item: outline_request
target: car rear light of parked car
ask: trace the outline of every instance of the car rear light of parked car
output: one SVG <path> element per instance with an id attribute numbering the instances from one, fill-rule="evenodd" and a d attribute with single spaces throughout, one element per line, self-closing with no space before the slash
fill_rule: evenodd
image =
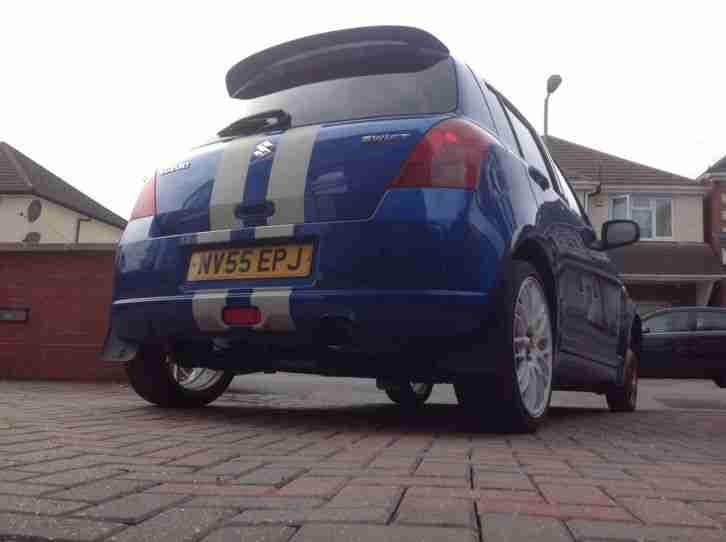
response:
<path id="1" fill-rule="evenodd" d="M 484 131 L 468 121 L 457 118 L 444 121 L 430 129 L 405 161 L 400 174 L 389 186 L 389 188 L 411 188 L 418 187 L 463 189 L 472 191 L 476 189 L 482 166 L 492 141 Z"/>
<path id="2" fill-rule="evenodd" d="M 130 220 L 156 215 L 156 174 L 154 174 L 144 185 L 138 197 L 130 218 Z"/>

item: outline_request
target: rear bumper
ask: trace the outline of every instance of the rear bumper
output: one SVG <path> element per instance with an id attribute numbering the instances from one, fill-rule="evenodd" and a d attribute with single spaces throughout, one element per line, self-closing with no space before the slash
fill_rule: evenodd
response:
<path id="1" fill-rule="evenodd" d="M 359 346 L 368 349 L 376 342 L 397 342 L 419 338 L 452 338 L 474 332 L 488 315 L 490 298 L 496 290 L 509 237 L 504 224 L 492 210 L 483 213 L 471 192 L 442 189 L 401 189 L 388 192 L 370 220 L 260 227 L 159 237 L 152 219 L 131 222 L 122 239 L 117 259 L 114 299 L 111 312 L 113 336 L 138 344 L 153 341 L 173 342 L 207 337 L 232 337 L 275 344 L 288 339 L 303 342 L 328 340 L 321 331 L 333 321 L 350 328 Z M 278 243 L 311 242 L 315 248 L 311 276 L 293 279 L 227 280 L 195 282 L 186 280 L 192 251 Z M 221 318 L 224 307 L 259 307 L 263 321 L 251 329 L 226 326 Z"/>
<path id="2" fill-rule="evenodd" d="M 283 334 L 291 336 L 301 343 L 310 342 L 336 343 L 336 334 L 349 329 L 351 342 L 364 349 L 379 343 L 399 342 L 421 338 L 450 338 L 475 332 L 486 317 L 489 305 L 489 295 L 479 292 L 372 290 L 336 291 L 276 289 L 272 288 L 243 292 L 209 291 L 177 296 L 121 300 L 112 304 L 111 318 L 115 337 L 132 343 L 184 341 L 216 337 L 277 343 Z M 225 325 L 221 317 L 224 307 L 251 307 L 259 308 L 263 318 L 260 323 L 251 327 Z"/>

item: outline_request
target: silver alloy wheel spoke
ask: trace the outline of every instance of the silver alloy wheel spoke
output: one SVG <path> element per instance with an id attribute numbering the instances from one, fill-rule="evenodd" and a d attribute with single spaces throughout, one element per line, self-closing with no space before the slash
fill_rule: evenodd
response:
<path id="1" fill-rule="evenodd" d="M 530 415 L 537 417 L 545 410 L 550 392 L 552 380 L 552 332 L 546 298 L 541 284 L 533 277 L 529 277 L 522 281 L 515 306 L 513 350 L 518 384 L 522 402 Z"/>
<path id="2" fill-rule="evenodd" d="M 187 368 L 174 363 L 172 359 L 168 356 L 167 361 L 171 377 L 181 388 L 191 391 L 203 391 L 215 386 L 224 375 L 224 371 L 217 370 L 199 367 L 191 368 Z"/>
<path id="3" fill-rule="evenodd" d="M 411 389 L 414 393 L 415 394 L 419 396 L 422 396 L 426 394 L 428 388 L 428 384 L 426 383 L 421 382 L 417 383 L 412 382 L 410 383 Z"/>

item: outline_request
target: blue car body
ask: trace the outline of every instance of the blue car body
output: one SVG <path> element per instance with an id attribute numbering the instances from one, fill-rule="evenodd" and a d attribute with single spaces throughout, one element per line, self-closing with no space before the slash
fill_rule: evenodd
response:
<path id="1" fill-rule="evenodd" d="M 495 95 L 510 117 L 516 109 L 435 41 L 419 47 L 436 48 L 454 75 L 456 105 L 449 111 L 336 120 L 263 130 L 249 135 L 220 137 L 181 156 L 179 162 L 155 173 L 155 214 L 130 220 L 118 247 L 110 331 L 103 357 L 128 362 L 145 343 L 163 344 L 188 362 L 241 372 L 278 369 L 373 377 L 402 373 L 412 377 L 449 381 L 469 373 L 486 373 L 491 367 L 486 355 L 488 323 L 496 318 L 501 284 L 513 257 L 531 260 L 546 281 L 555 321 L 558 351 L 554 385 L 566 389 L 595 389 L 620 378 L 626 346 L 637 329 L 635 313 L 622 284 L 607 256 L 588 247 L 597 240 L 586 216 L 568 196 L 545 146 L 528 124 L 549 171 L 537 171 L 517 145 L 508 144 L 499 132 L 486 97 Z M 467 190 L 436 187 L 393 187 L 404 163 L 433 128 L 457 118 L 481 130 L 490 141 L 475 189 Z M 194 251 L 274 246 L 306 243 L 313 246 L 311 273 L 304 277 L 189 280 L 190 261 Z M 254 325 L 231 325 L 222 319 L 224 309 L 256 307 L 262 315 Z M 232 69 L 228 78 L 231 94 L 256 92 L 238 88 Z M 215 263 L 220 267 L 239 264 L 239 252 Z M 592 299 L 597 293 L 600 310 L 592 312 Z M 474 356 L 473 342 L 485 349 Z"/>

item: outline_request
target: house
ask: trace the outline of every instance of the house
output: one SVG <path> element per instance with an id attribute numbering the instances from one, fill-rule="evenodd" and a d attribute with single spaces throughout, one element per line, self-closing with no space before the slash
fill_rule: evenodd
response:
<path id="1" fill-rule="evenodd" d="M 117 243 L 126 225 L 126 221 L 70 185 L 8 144 L 0 141 L 0 243 L 60 243 L 64 244 L 79 243 Z"/>
<path id="2" fill-rule="evenodd" d="M 641 241 L 633 245 L 614 250 L 610 254 L 641 314 L 663 307 L 689 305 L 709 305 L 716 283 L 726 278 L 726 273 L 720 260 L 704 236 L 704 202 L 711 191 L 709 187 L 694 180 L 627 160 L 549 135 L 545 140 L 549 150 L 568 178 L 591 219 L 594 229 L 599 232 L 603 223 L 610 219 L 625 218 L 638 221 L 641 231 Z"/>
<path id="3" fill-rule="evenodd" d="M 704 229 L 705 241 L 709 243 L 716 254 L 720 256 L 722 263 L 726 265 L 726 155 L 700 175 L 699 180 L 709 191 L 704 207 L 704 213 L 705 225 Z M 719 281 L 714 295 L 713 304 L 720 306 L 726 306 L 726 281 Z"/>

